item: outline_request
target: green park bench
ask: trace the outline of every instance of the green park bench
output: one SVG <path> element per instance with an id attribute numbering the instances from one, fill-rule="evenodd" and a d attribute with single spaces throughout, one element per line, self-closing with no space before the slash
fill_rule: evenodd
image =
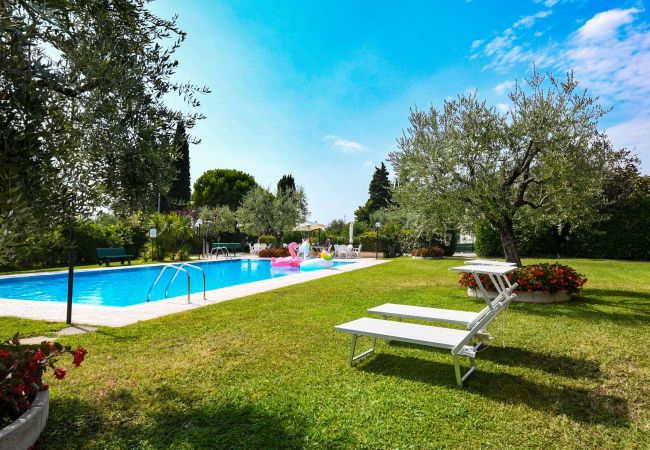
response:
<path id="1" fill-rule="evenodd" d="M 212 252 L 217 249 L 226 249 L 229 253 L 231 250 L 234 256 L 236 254 L 236 250 L 238 250 L 242 249 L 242 244 L 237 242 L 230 242 L 226 243 L 222 242 L 214 242 L 212 243 L 211 244 L 211 252 Z"/>
<path id="2" fill-rule="evenodd" d="M 133 259 L 133 255 L 126 254 L 124 247 L 118 247 L 114 248 L 96 248 L 96 253 L 99 260 L 100 267 L 102 263 L 106 263 L 106 266 L 110 266 L 110 260 L 119 260 L 123 266 L 126 260 L 130 266 L 131 262 L 131 259 Z"/>

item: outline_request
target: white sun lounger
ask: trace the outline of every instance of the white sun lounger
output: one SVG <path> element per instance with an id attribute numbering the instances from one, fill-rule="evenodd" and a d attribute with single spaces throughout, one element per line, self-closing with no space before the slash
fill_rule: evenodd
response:
<path id="1" fill-rule="evenodd" d="M 506 304 L 500 303 L 469 330 L 461 330 L 409 323 L 390 321 L 378 319 L 364 318 L 358 319 L 335 327 L 336 330 L 352 334 L 352 339 L 349 357 L 349 363 L 351 367 L 354 361 L 374 352 L 377 339 L 385 339 L 434 347 L 452 350 L 457 385 L 461 388 L 463 382 L 476 370 L 475 357 L 478 346 L 469 345 L 472 338 L 499 314 L 505 308 Z M 372 337 L 372 348 L 355 356 L 356 343 L 359 336 Z M 459 356 L 470 357 L 470 367 L 465 374 L 461 375 Z"/>
<path id="2" fill-rule="evenodd" d="M 497 284 L 498 295 L 493 299 L 486 297 L 485 300 L 487 304 L 485 308 L 478 312 L 474 312 L 406 305 L 388 303 L 369 309 L 367 312 L 380 315 L 385 319 L 389 317 L 405 318 L 409 319 L 434 321 L 466 326 L 469 330 L 500 302 L 504 302 L 509 303 L 516 295 L 512 293 L 518 285 L 509 283 L 507 279 L 503 283 L 506 287 Z M 506 274 L 517 269 L 509 266 L 495 266 L 498 274 L 505 278 Z M 489 266 L 481 266 L 481 268 L 490 272 Z M 478 275 L 485 272 L 481 271 Z M 464 268 L 468 266 L 460 266 Z M 498 277 L 499 275 L 492 275 Z"/>

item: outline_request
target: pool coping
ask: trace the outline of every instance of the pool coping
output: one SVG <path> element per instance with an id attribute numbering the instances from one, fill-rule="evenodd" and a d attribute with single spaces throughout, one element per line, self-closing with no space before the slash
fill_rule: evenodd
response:
<path id="1" fill-rule="evenodd" d="M 78 324 L 118 327 L 171 314 L 177 313 L 259 293 L 290 286 L 347 272 L 365 268 L 388 262 L 388 260 L 362 259 L 345 259 L 344 261 L 356 263 L 327 269 L 304 272 L 290 276 L 268 279 L 207 291 L 206 296 L 207 300 L 203 300 L 201 292 L 191 294 L 189 305 L 186 295 L 123 307 L 74 304 L 72 311 L 73 323 Z M 49 302 L 28 300 L 0 299 L 0 316 L 11 316 L 29 319 L 65 322 L 67 307 L 66 302 Z M 28 275 L 41 275 L 41 273 L 5 275 L 7 277 L 20 277 Z M 54 274 L 67 273 L 67 271 L 56 271 L 42 274 Z M 93 271 L 105 269 L 103 267 L 83 270 Z M 254 258 L 238 257 L 233 259 L 258 259 Z"/>

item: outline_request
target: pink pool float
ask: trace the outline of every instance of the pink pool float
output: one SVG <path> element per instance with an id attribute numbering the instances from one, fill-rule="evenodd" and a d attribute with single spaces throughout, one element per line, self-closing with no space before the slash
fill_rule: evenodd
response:
<path id="1" fill-rule="evenodd" d="M 293 242 L 289 244 L 288 249 L 291 256 L 287 257 L 271 258 L 271 267 L 300 267 L 301 261 L 297 256 L 295 251 L 299 244 Z"/>

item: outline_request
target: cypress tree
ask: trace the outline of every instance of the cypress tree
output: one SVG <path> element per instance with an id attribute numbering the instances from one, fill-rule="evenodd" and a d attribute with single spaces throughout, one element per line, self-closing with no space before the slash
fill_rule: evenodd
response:
<path id="1" fill-rule="evenodd" d="M 283 175 L 281 179 L 277 182 L 277 193 L 279 194 L 282 192 L 290 192 L 296 190 L 296 186 L 295 181 L 292 175 L 288 174 L 289 175 Z"/>
<path id="2" fill-rule="evenodd" d="M 369 188 L 370 212 L 374 212 L 387 207 L 392 203 L 392 197 L 391 184 L 388 171 L 383 161 L 380 166 L 376 168 L 370 183 Z"/>
<path id="3" fill-rule="evenodd" d="M 174 161 L 174 166 L 176 177 L 171 184 L 170 189 L 161 207 L 163 211 L 168 212 L 177 207 L 186 204 L 190 201 L 191 192 L 189 146 L 184 125 L 182 122 L 178 122 L 173 142 L 173 146 L 178 153 L 178 159 Z"/>

